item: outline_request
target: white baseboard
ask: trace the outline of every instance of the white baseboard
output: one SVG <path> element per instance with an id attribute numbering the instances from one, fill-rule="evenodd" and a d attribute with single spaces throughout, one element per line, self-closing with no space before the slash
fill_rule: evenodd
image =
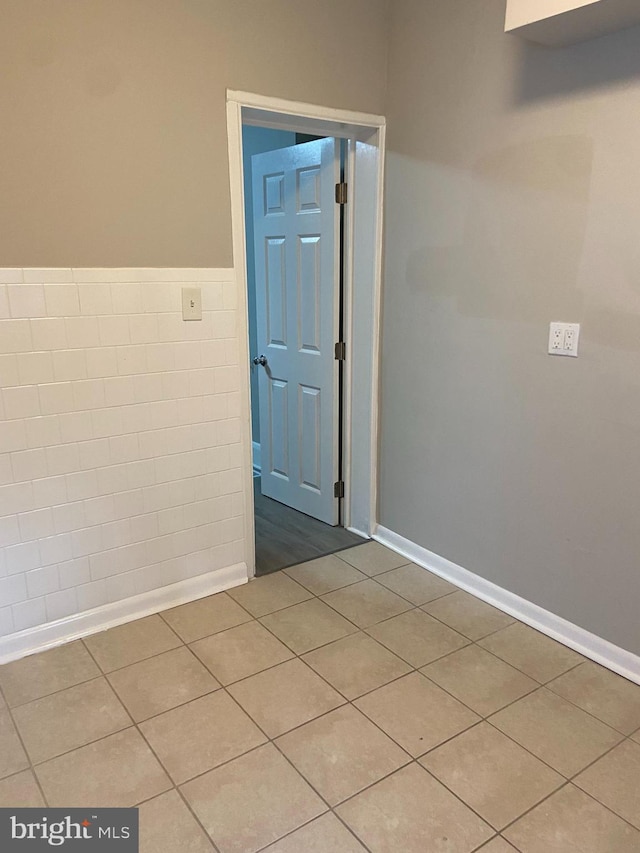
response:
<path id="1" fill-rule="evenodd" d="M 374 539 L 410 560 L 488 603 L 607 668 L 635 683 L 640 684 L 640 657 L 615 645 L 515 594 L 418 545 L 383 526 L 378 525 L 373 535 Z"/>
<path id="2" fill-rule="evenodd" d="M 253 469 L 254 475 L 259 475 L 261 472 L 261 445 L 254 441 L 252 444 L 252 457 Z"/>
<path id="3" fill-rule="evenodd" d="M 355 527 L 348 526 L 344 529 L 361 537 L 364 540 L 370 540 L 371 538 L 370 534 Z"/>
<path id="4" fill-rule="evenodd" d="M 248 571 L 245 562 L 234 565 L 96 608 L 85 612 L 11 634 L 0 639 L 0 664 L 6 663 L 131 621 L 246 583 L 248 579 Z"/>

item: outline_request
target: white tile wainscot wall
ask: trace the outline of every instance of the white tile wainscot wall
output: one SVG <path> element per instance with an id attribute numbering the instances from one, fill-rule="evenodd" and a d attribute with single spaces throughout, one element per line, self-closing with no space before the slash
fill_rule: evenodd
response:
<path id="1" fill-rule="evenodd" d="M 6 659 L 246 580 L 241 467 L 239 374 L 235 282 L 232 269 L 0 269 L 0 659 Z M 184 284 L 202 288 L 203 320 L 183 322 L 181 312 L 181 289 Z"/>

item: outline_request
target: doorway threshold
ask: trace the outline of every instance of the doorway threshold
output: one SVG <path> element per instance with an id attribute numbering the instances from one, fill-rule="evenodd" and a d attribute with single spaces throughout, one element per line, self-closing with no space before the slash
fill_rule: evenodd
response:
<path id="1" fill-rule="evenodd" d="M 262 576 L 282 569 L 337 552 L 362 543 L 366 540 L 342 527 L 333 527 L 267 497 L 261 495 L 259 478 L 254 478 L 255 525 L 256 535 L 256 576 Z"/>

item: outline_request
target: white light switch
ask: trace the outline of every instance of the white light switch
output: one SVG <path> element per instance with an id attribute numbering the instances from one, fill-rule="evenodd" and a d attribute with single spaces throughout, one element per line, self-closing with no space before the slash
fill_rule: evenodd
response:
<path id="1" fill-rule="evenodd" d="M 182 290 L 182 308 L 183 320 L 187 321 L 198 320 L 202 320 L 202 311 L 201 288 L 190 288 L 184 287 Z"/>
<path id="2" fill-rule="evenodd" d="M 550 325 L 549 344 L 548 353 L 554 355 L 578 357 L 578 346 L 580 331 L 580 324 L 553 322 Z"/>

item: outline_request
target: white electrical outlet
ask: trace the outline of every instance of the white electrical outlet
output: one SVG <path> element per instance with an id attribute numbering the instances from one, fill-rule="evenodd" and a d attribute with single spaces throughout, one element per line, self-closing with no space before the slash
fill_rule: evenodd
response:
<path id="1" fill-rule="evenodd" d="M 580 324 L 553 322 L 550 324 L 549 345 L 548 350 L 549 354 L 574 357 L 578 357 L 578 346 L 580 331 Z"/>
<path id="2" fill-rule="evenodd" d="M 192 288 L 182 287 L 182 308 L 183 320 L 187 321 L 202 320 L 202 311 L 201 288 Z"/>

